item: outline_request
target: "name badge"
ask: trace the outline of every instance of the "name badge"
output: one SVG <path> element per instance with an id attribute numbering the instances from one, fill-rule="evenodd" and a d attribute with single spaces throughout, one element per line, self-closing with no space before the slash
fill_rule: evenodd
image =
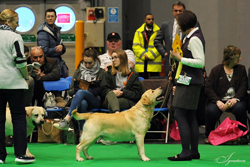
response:
<path id="1" fill-rule="evenodd" d="M 177 83 L 186 85 L 190 85 L 191 80 L 192 78 L 187 76 L 179 75 L 179 77 L 177 81 Z"/>

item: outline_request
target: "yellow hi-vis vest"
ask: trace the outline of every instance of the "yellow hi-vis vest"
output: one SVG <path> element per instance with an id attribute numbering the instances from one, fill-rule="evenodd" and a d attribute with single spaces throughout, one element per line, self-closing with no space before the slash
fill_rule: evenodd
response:
<path id="1" fill-rule="evenodd" d="M 146 51 L 144 47 L 144 38 L 143 36 L 146 24 L 145 22 L 141 27 L 136 30 L 133 41 L 133 46 L 132 48 L 134 52 L 136 60 L 135 69 L 135 71 L 140 72 L 144 72 L 144 67 L 145 55 L 144 57 L 145 53 L 148 57 L 149 58 L 147 66 L 147 72 L 161 72 L 161 62 L 162 58 L 160 54 L 154 46 L 154 40 L 157 34 L 157 30 L 158 32 L 160 29 L 154 22 L 153 27 L 153 33 L 150 38 L 149 41 L 148 46 L 148 50 Z"/>

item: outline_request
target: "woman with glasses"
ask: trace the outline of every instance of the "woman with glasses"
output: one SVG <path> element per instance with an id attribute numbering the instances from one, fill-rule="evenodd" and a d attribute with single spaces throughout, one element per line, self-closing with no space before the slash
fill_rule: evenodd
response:
<path id="1" fill-rule="evenodd" d="M 129 67 L 126 52 L 122 50 L 117 50 L 113 52 L 111 56 L 112 58 L 112 66 L 109 66 L 101 84 L 102 93 L 102 97 L 105 98 L 105 105 L 109 110 L 110 114 L 111 113 L 119 112 L 125 109 L 128 109 L 137 103 L 141 96 L 141 84 L 139 80 L 139 74 Z"/>
<path id="2" fill-rule="evenodd" d="M 241 52 L 239 48 L 233 45 L 229 45 L 224 48 L 222 64 L 217 65 L 212 69 L 208 78 L 205 85 L 205 88 L 208 99 L 206 110 L 205 125 L 205 143 L 209 143 L 208 138 L 211 131 L 214 130 L 216 122 L 220 117 L 222 113 L 226 111 L 228 112 L 232 112 L 235 116 L 238 121 L 247 126 L 247 105 L 246 101 L 247 97 L 247 90 L 248 84 L 246 71 L 245 66 L 239 64 Z M 243 135 L 241 142 L 243 144 L 247 144 L 247 137 Z M 240 126 L 239 128 L 245 131 L 245 129 Z"/>
<path id="3" fill-rule="evenodd" d="M 71 114 L 74 109 L 78 109 L 78 112 L 82 113 L 90 111 L 95 108 L 100 108 L 101 104 L 100 93 L 100 83 L 102 80 L 104 69 L 100 68 L 100 60 L 99 60 L 97 51 L 94 48 L 90 47 L 85 49 L 83 55 L 82 53 L 83 58 L 73 76 L 73 78 L 68 92 L 69 92 L 70 97 L 71 96 L 75 95 L 71 103 L 68 114 L 66 116 L 63 120 L 58 123 L 54 124 L 55 127 L 62 130 L 68 130 L 70 121 L 72 116 Z M 81 84 L 81 80 L 82 81 L 88 84 L 89 84 L 88 89 L 84 90 L 86 88 L 79 88 Z M 83 125 L 85 121 L 86 120 L 81 120 L 80 119 L 79 124 L 80 134 L 82 131 Z"/>
<path id="4" fill-rule="evenodd" d="M 35 161 L 34 157 L 28 157 L 26 154 L 27 144 L 26 135 L 27 131 L 26 126 L 26 114 L 24 102 L 24 89 L 28 89 L 28 82 L 29 78 L 26 66 L 27 65 L 26 58 L 24 54 L 24 46 L 22 38 L 19 34 L 15 33 L 16 27 L 19 26 L 18 21 L 19 20 L 18 15 L 16 12 L 10 9 L 6 9 L 1 12 L 0 17 L 0 38 L 1 36 L 0 45 L 0 74 L 1 78 L 0 83 L 0 137 L 1 135 L 0 144 L 0 164 L 4 164 L 7 154 L 5 146 L 5 133 L 6 111 L 7 102 L 11 111 L 11 115 L 13 127 L 13 133 L 15 137 L 14 144 L 16 158 L 15 160 L 16 162 L 29 163 Z"/>
<path id="5" fill-rule="evenodd" d="M 124 109 L 128 109 L 135 105 L 140 98 L 141 96 L 141 84 L 139 80 L 139 73 L 135 72 L 135 70 L 129 66 L 126 52 L 123 50 L 119 49 L 112 52 L 111 56 L 112 60 L 112 66 L 107 66 L 108 70 L 103 78 L 103 80 L 101 84 L 101 90 L 102 98 L 105 99 L 105 107 L 108 108 L 109 112 L 112 113 L 117 113 L 123 111 Z M 114 144 L 117 142 L 115 142 L 100 140 L 102 143 L 106 145 Z"/>

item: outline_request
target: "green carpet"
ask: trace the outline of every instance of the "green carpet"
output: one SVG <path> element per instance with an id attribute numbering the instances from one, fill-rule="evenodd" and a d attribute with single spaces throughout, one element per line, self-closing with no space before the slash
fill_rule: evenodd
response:
<path id="1" fill-rule="evenodd" d="M 75 151 L 76 145 L 71 145 L 43 143 L 28 143 L 29 151 L 36 156 L 36 161 L 31 164 L 26 165 L 32 167 L 57 167 L 62 166 L 77 167 L 81 167 L 85 166 L 90 167 L 154 167 L 163 166 L 178 167 L 182 166 L 189 167 L 204 167 L 211 166 L 215 167 L 219 166 L 221 167 L 226 166 L 231 167 L 250 166 L 250 145 L 231 145 L 233 146 L 225 145 L 218 146 L 206 145 L 199 145 L 199 149 L 201 156 L 200 160 L 185 161 L 179 162 L 174 162 L 167 160 L 167 157 L 173 156 L 181 151 L 181 144 L 145 144 L 145 150 L 146 154 L 152 161 L 145 162 L 141 161 L 137 153 L 137 149 L 136 144 L 120 143 L 119 144 L 106 146 L 101 144 L 95 144 L 89 148 L 89 154 L 95 158 L 92 160 L 86 160 L 82 162 L 77 162 L 75 159 Z M 3 165 L 7 167 L 19 166 L 14 162 L 15 157 L 14 154 L 14 147 L 8 147 L 7 150 L 9 153 L 6 160 L 6 164 Z M 81 154 L 82 157 L 85 158 L 82 153 Z"/>

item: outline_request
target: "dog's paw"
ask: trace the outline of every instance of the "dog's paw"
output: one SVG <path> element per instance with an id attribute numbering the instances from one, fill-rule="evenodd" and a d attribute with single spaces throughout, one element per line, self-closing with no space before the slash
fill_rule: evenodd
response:
<path id="1" fill-rule="evenodd" d="M 76 160 L 82 162 L 80 161 L 84 161 L 84 159 L 80 157 L 81 158 L 76 158 Z"/>
<path id="2" fill-rule="evenodd" d="M 145 161 L 150 161 L 150 159 L 148 157 L 144 156 L 140 158 L 142 159 L 140 160 Z"/>
<path id="3" fill-rule="evenodd" d="M 91 156 L 86 157 L 87 160 L 90 160 L 95 159 Z"/>

